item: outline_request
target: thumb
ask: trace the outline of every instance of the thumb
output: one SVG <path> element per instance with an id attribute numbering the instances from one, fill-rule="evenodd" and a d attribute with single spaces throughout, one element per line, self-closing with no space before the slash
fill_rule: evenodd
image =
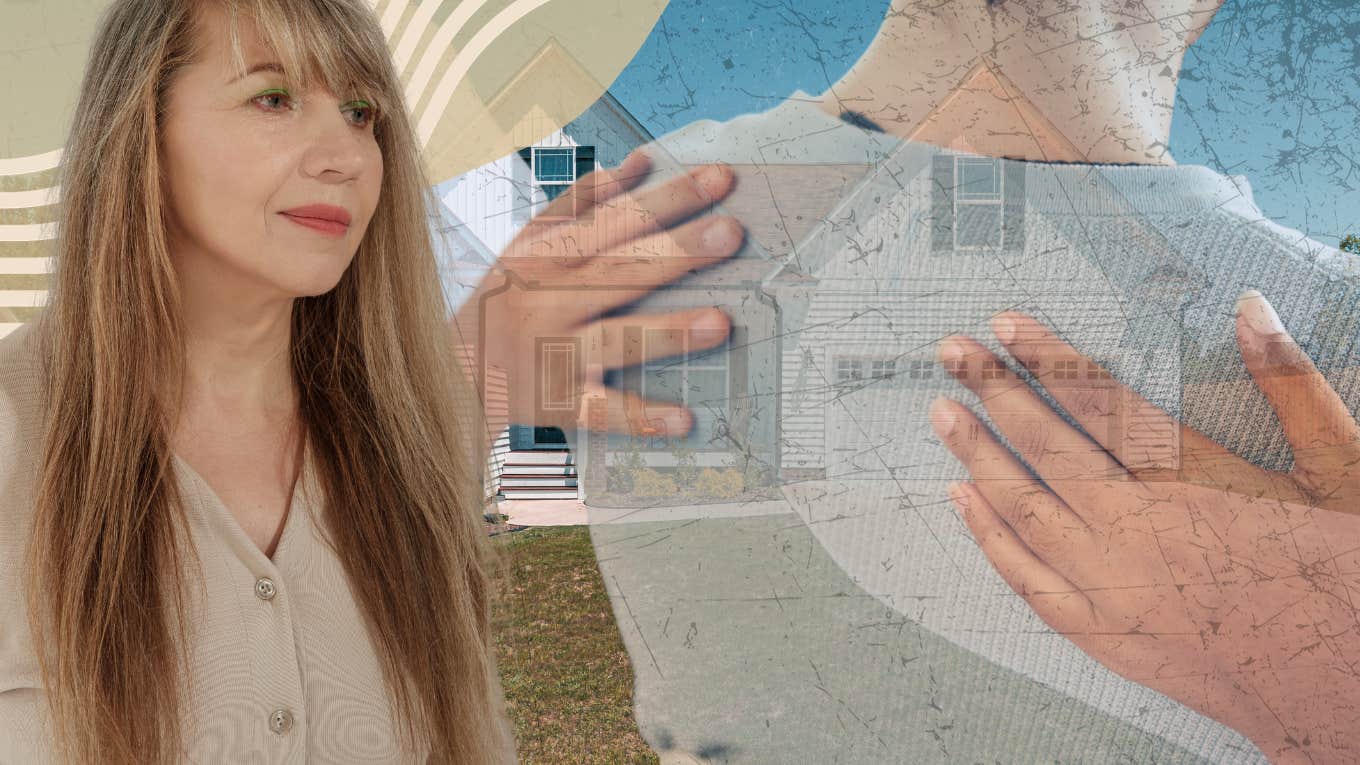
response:
<path id="1" fill-rule="evenodd" d="M 1291 338 L 1274 309 L 1258 291 L 1248 290 L 1239 297 L 1237 304 L 1237 338 L 1243 358 L 1257 385 L 1273 407 L 1294 453 L 1296 478 L 1311 488 L 1321 488 L 1323 482 L 1335 487 L 1347 476 L 1360 481 L 1360 429 L 1349 409 L 1307 355 Z"/>

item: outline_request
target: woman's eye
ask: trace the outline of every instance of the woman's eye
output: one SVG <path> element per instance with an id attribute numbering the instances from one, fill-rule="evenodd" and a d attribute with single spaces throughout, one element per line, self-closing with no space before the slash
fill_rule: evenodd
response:
<path id="1" fill-rule="evenodd" d="M 359 120 L 354 123 L 358 126 L 365 127 L 371 125 L 376 119 L 378 109 L 365 101 L 357 101 L 347 105 L 345 111 L 352 113 L 357 112 L 362 115 Z"/>
<path id="2" fill-rule="evenodd" d="M 252 100 L 257 103 L 267 103 L 274 99 L 286 100 L 290 98 L 285 91 L 270 91 L 257 96 Z M 269 107 L 268 111 L 274 111 L 275 109 Z"/>

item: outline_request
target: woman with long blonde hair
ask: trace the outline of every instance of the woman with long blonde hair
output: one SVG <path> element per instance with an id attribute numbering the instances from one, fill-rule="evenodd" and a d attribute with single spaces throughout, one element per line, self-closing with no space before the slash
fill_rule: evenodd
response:
<path id="1" fill-rule="evenodd" d="M 2 763 L 446 762 L 480 764 L 515 760 L 488 635 L 489 587 L 481 519 L 486 427 L 477 390 L 456 357 L 429 233 L 433 200 L 382 29 L 363 0 L 115 0 L 100 21 L 60 170 L 62 193 L 51 295 L 41 316 L 0 341 L 0 755 Z M 675 183 L 651 198 L 659 214 L 638 232 L 655 235 L 726 193 L 731 177 L 721 173 L 678 180 L 704 192 L 677 195 Z M 621 193 L 637 183 L 644 157 L 608 173 Z M 676 229 L 680 244 L 697 241 L 705 220 Z M 730 235 L 716 254 L 730 254 L 738 244 Z M 676 279 L 685 267 L 648 278 Z"/>

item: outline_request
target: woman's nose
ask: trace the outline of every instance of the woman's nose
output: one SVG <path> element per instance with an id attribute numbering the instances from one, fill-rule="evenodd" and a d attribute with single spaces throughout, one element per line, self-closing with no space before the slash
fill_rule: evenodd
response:
<path id="1" fill-rule="evenodd" d="M 335 181 L 348 180 L 365 171 L 369 155 L 364 144 L 373 140 L 365 128 L 357 127 L 347 119 L 345 110 L 333 99 L 313 98 L 311 102 L 320 104 L 309 117 L 308 145 L 303 162 L 303 170 L 308 176 Z"/>

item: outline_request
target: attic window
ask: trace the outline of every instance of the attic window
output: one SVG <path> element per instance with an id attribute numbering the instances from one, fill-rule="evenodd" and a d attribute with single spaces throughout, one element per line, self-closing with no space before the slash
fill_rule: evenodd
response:
<path id="1" fill-rule="evenodd" d="M 573 146 L 527 147 L 517 152 L 529 169 L 528 177 L 520 176 L 521 182 L 527 179 L 531 192 L 530 197 L 531 205 L 526 206 L 524 213 L 536 215 L 541 213 L 545 205 L 559 198 L 581 177 L 595 170 L 595 147 L 590 145 Z M 590 191 L 578 189 L 553 212 L 552 219 L 590 218 L 592 208 L 588 198 Z"/>
<path id="2" fill-rule="evenodd" d="M 532 165 L 534 184 L 543 190 L 549 200 L 555 199 L 575 181 L 575 147 L 557 148 L 543 148 L 535 147 L 532 151 Z"/>
<path id="3" fill-rule="evenodd" d="M 1004 180 L 1000 162 L 995 158 L 955 157 L 955 175 L 958 184 L 954 197 L 954 249 L 990 249 L 1004 246 Z"/>

